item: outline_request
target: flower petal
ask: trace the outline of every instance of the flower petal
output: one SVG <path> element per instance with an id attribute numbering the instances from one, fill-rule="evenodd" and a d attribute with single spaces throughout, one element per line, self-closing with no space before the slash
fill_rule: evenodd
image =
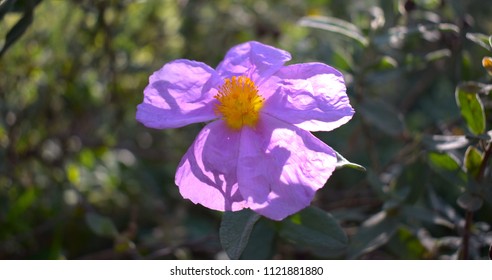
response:
<path id="1" fill-rule="evenodd" d="M 327 65 L 320 63 L 307 63 L 303 64 L 296 64 L 288 66 L 282 68 L 276 73 L 259 88 L 260 94 L 267 99 L 265 102 L 264 112 L 288 123 L 291 123 L 303 129 L 311 131 L 327 131 L 332 130 L 346 123 L 352 118 L 354 111 L 349 102 L 342 74 L 335 69 Z"/>
<path id="2" fill-rule="evenodd" d="M 311 133 L 263 114 L 256 128 L 243 128 L 240 145 L 237 175 L 241 193 L 251 209 L 260 214 L 275 220 L 282 220 L 287 216 L 297 212 L 311 204 L 316 190 L 322 187 L 335 169 L 336 157 L 335 151 L 315 137 Z"/>
<path id="3" fill-rule="evenodd" d="M 281 68 L 285 62 L 291 60 L 291 55 L 286 51 L 279 49 L 253 41 L 251 41 L 233 47 L 229 50 L 224 59 L 217 67 L 217 72 L 221 77 L 226 78 L 233 76 L 237 76 L 244 75 L 250 78 L 255 82 L 257 86 Z"/>
<path id="4" fill-rule="evenodd" d="M 136 116 L 137 120 L 148 127 L 161 129 L 164 128 L 174 128 L 184 126 L 192 123 L 209 121 L 217 117 L 213 111 L 213 107 L 211 103 L 216 92 L 215 83 L 221 82 L 219 77 L 216 75 L 215 70 L 203 63 L 199 62 L 181 59 L 166 64 L 159 70 L 153 73 L 149 79 L 149 83 L 144 91 L 144 101 L 138 105 Z"/>
<path id="5" fill-rule="evenodd" d="M 246 205 L 246 203 L 241 195 L 238 191 L 238 186 L 236 173 L 237 159 L 239 144 L 239 134 L 228 129 L 223 121 L 219 120 L 206 125 L 199 134 L 192 145 L 182 159 L 177 170 L 175 180 L 183 197 L 189 199 L 196 204 L 198 203 L 211 209 L 223 211 L 235 211 L 243 209 Z"/>

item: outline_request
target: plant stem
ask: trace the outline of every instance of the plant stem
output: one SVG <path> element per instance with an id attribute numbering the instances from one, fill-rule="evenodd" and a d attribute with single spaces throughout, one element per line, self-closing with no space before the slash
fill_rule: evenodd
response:
<path id="1" fill-rule="evenodd" d="M 461 259 L 465 260 L 469 259 L 469 243 L 471 228 L 472 223 L 473 219 L 473 212 L 468 210 L 466 212 L 465 224 L 463 237 L 462 242 L 462 250 L 461 250 L 459 259 Z"/>
<path id="2" fill-rule="evenodd" d="M 472 221 L 473 223 L 473 212 L 466 209 L 466 214 L 464 230 L 462 241 L 462 248 L 459 259 L 463 259 L 465 260 L 469 258 L 469 243 Z M 488 160 L 492 153 L 492 142 L 489 142 L 486 149 L 483 159 L 480 165 L 479 171 L 476 176 L 476 181 L 479 182 L 483 179 Z M 492 252 L 489 252 L 489 255 L 492 254 Z"/>

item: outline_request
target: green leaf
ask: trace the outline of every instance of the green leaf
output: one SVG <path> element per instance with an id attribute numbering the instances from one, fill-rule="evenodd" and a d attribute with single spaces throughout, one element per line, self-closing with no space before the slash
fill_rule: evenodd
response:
<path id="1" fill-rule="evenodd" d="M 460 165 L 458 160 L 454 155 L 446 153 L 438 153 L 430 152 L 428 156 L 431 163 L 434 166 L 447 171 L 455 171 L 460 169 Z"/>
<path id="2" fill-rule="evenodd" d="M 324 30 L 343 35 L 356 41 L 363 46 L 368 46 L 369 42 L 367 38 L 363 35 L 359 28 L 351 23 L 337 18 L 320 16 L 310 16 L 299 19 L 298 25 L 316 28 Z"/>
<path id="3" fill-rule="evenodd" d="M 483 156 L 481 152 L 473 146 L 469 146 L 465 153 L 464 161 L 465 167 L 469 175 L 473 177 L 474 179 L 478 175 L 483 158 Z"/>
<path id="4" fill-rule="evenodd" d="M 489 43 L 489 36 L 479 33 L 466 33 L 466 38 L 475 43 L 481 46 L 490 51 L 492 51 L 492 45 L 490 44 Z"/>
<path id="5" fill-rule="evenodd" d="M 404 124 L 402 115 L 394 108 L 390 105 L 381 100 L 375 99 L 368 99 L 359 105 L 358 112 L 369 122 L 384 132 L 390 135 L 394 136 L 398 136 L 403 134 L 405 130 L 405 126 Z"/>
<path id="6" fill-rule="evenodd" d="M 316 253 L 320 252 L 331 256 L 335 256 L 344 252 L 348 245 L 348 240 L 346 235 L 342 228 L 338 225 L 337 221 L 328 213 L 318 208 L 311 206 L 293 215 L 289 218 L 282 221 L 282 226 L 279 233 L 281 237 L 294 243 L 301 246 L 306 247 L 312 250 Z"/>
<path id="7" fill-rule="evenodd" d="M 485 130 L 485 115 L 483 105 L 477 93 L 475 92 L 471 92 L 469 87 L 458 86 L 455 93 L 456 101 L 461 112 L 462 117 L 464 118 L 470 131 L 471 132 L 476 135 L 483 133 Z"/>
<path id="8" fill-rule="evenodd" d="M 381 57 L 375 66 L 374 70 L 382 71 L 387 70 L 394 69 L 398 67 L 398 63 L 393 57 L 389 56 L 384 56 L 382 57 Z"/>
<path id="9" fill-rule="evenodd" d="M 353 163 L 349 161 L 340 154 L 339 153 L 335 151 L 337 158 L 336 169 L 347 167 L 359 170 L 360 171 L 366 171 L 365 167 L 355 163 Z"/>
<path id="10" fill-rule="evenodd" d="M 235 212 L 225 212 L 222 218 L 221 225 L 219 231 L 220 241 L 223 248 L 226 252 L 230 259 L 239 259 L 245 248 L 248 243 L 251 233 L 256 222 L 257 222 L 261 216 L 248 209 Z"/>
<path id="11" fill-rule="evenodd" d="M 274 240 L 276 232 L 273 224 L 271 220 L 265 219 L 260 219 L 254 226 L 250 236 L 249 241 L 243 252 L 240 257 L 240 259 L 253 260 L 258 260 L 271 259 L 273 255 L 274 245 Z"/>
<path id="12" fill-rule="evenodd" d="M 108 237 L 116 237 L 118 233 L 117 229 L 112 220 L 107 217 L 98 214 L 93 212 L 89 212 L 85 215 L 85 219 L 87 224 L 92 231 L 98 235 Z"/>
<path id="13" fill-rule="evenodd" d="M 472 194 L 468 192 L 464 192 L 463 194 L 458 197 L 457 202 L 460 207 L 466 210 L 473 212 L 478 210 L 482 207 L 483 203 L 483 199 L 480 197 L 476 195 Z"/>

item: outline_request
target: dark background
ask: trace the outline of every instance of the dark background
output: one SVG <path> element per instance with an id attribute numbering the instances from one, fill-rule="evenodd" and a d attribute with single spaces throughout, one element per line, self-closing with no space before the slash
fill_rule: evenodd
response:
<path id="1" fill-rule="evenodd" d="M 146 128 L 135 121 L 136 106 L 143 100 L 143 90 L 151 73 L 172 59 L 181 58 L 202 61 L 215 68 L 230 47 L 247 40 L 257 40 L 291 52 L 294 63 L 318 61 L 332 65 L 345 73 L 349 98 L 357 114 L 349 123 L 332 132 L 315 134 L 351 161 L 366 166 L 367 173 L 348 168 L 337 170 L 317 196 L 313 204 L 331 213 L 339 222 L 351 240 L 347 252 L 335 255 L 323 254 L 283 239 L 273 231 L 251 237 L 256 240 L 267 238 L 262 249 L 249 248 L 243 257 L 287 259 L 306 258 L 419 259 L 457 259 L 465 230 L 466 211 L 456 202 L 466 187 L 466 172 L 462 164 L 465 148 L 436 153 L 427 141 L 431 135 L 461 135 L 469 133 L 455 101 L 455 88 L 462 81 L 490 82 L 490 77 L 481 65 L 482 57 L 492 53 L 478 44 L 476 33 L 492 34 L 492 5 L 480 0 L 457 1 L 433 0 L 408 1 L 302 0 L 273 1 L 225 0 L 134 0 L 1 1 L 0 46 L 8 44 L 0 59 L 0 259 L 212 259 L 225 257 L 217 235 L 222 213 L 210 210 L 181 198 L 174 183 L 174 173 L 177 165 L 203 124 L 162 131 Z M 469 258 L 486 260 L 492 239 L 490 228 L 492 217 L 491 201 L 486 199 L 473 214 L 469 240 Z M 322 16 L 341 19 L 352 24 L 325 25 L 323 29 L 309 27 L 311 21 L 305 16 Z M 440 156 L 451 154 L 458 164 L 458 169 L 449 168 L 449 159 Z M 486 112 L 490 113 L 491 95 L 483 95 Z"/>

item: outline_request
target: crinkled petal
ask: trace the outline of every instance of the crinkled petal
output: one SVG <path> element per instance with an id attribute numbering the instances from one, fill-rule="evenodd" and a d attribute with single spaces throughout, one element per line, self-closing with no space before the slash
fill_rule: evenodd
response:
<path id="1" fill-rule="evenodd" d="M 222 77 L 227 78 L 233 76 L 239 76 L 243 75 L 250 78 L 258 85 L 277 71 L 283 66 L 285 62 L 291 60 L 291 55 L 286 51 L 269 46 L 255 41 L 251 41 L 232 47 L 227 53 L 224 59 L 217 68 L 217 73 Z"/>
<path id="2" fill-rule="evenodd" d="M 266 99 L 263 111 L 268 114 L 286 122 L 291 123 L 303 129 L 311 131 L 330 131 L 346 123 L 352 118 L 354 111 L 349 102 L 344 81 L 342 74 L 335 69 L 327 65 L 320 63 L 307 63 L 303 64 L 296 64 L 288 66 L 282 68 L 267 80 L 259 89 L 260 94 Z"/>
<path id="3" fill-rule="evenodd" d="M 235 211 L 243 209 L 246 203 L 238 190 L 238 186 L 236 172 L 239 143 L 239 133 L 229 130 L 223 121 L 219 120 L 206 125 L 199 134 L 192 145 L 182 159 L 176 173 L 175 182 L 178 186 L 180 192 L 183 197 L 189 199 L 196 204 L 198 203 L 210 209 L 222 211 Z"/>
<path id="4" fill-rule="evenodd" d="M 280 220 L 310 205 L 316 191 L 322 187 L 335 169 L 336 157 L 335 151 L 315 137 L 311 133 L 263 114 L 256 128 L 243 128 L 240 145 L 237 176 L 241 193 L 251 209 L 260 214 L 275 220 Z"/>
<path id="5" fill-rule="evenodd" d="M 144 91 L 144 101 L 138 105 L 136 116 L 137 120 L 148 127 L 161 129 L 166 128 L 174 128 L 184 126 L 193 123 L 209 121 L 216 118 L 213 108 L 213 97 L 216 93 L 216 83 L 220 83 L 220 78 L 216 75 L 215 70 L 203 63 L 199 62 L 181 59 L 173 61 L 164 65 L 161 69 L 153 73 L 149 79 L 149 83 Z"/>

